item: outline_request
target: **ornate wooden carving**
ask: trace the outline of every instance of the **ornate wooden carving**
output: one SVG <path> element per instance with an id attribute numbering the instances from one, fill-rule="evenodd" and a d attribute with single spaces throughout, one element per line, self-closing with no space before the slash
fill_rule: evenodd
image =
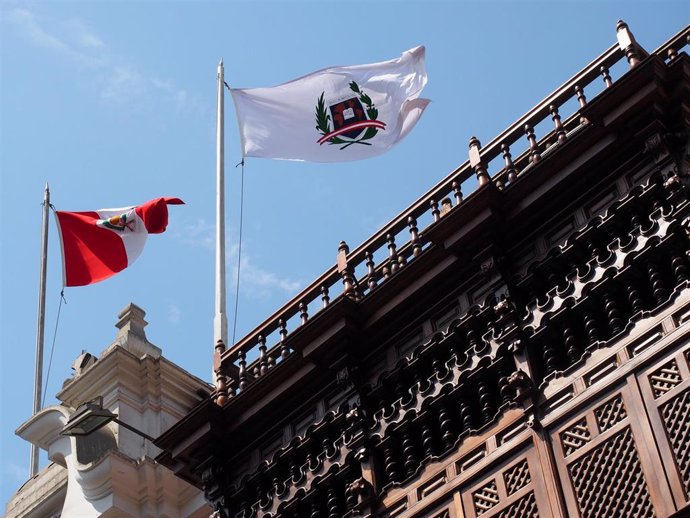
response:
<path id="1" fill-rule="evenodd" d="M 376 516 L 383 518 L 485 518 L 669 516 L 690 506 L 690 368 L 686 343 L 690 334 L 690 195 L 687 188 L 687 129 L 677 96 L 687 91 L 686 40 L 678 37 L 648 57 L 624 24 L 618 26 L 619 48 L 613 48 L 486 146 L 471 138 L 469 161 L 355 251 L 340 243 L 337 265 L 233 348 L 217 347 L 215 410 L 207 419 L 200 410 L 171 433 L 184 448 L 167 442 L 165 462 L 196 466 L 184 475 L 199 482 L 220 518 L 342 518 Z M 603 80 L 606 93 L 587 102 L 584 89 Z M 627 60 L 636 69 L 618 83 L 616 62 Z M 577 101 L 579 111 L 567 111 L 567 100 Z M 474 175 L 481 190 L 467 184 Z M 554 128 L 538 138 L 545 124 Z M 201 468 L 196 459 L 211 457 Z"/>

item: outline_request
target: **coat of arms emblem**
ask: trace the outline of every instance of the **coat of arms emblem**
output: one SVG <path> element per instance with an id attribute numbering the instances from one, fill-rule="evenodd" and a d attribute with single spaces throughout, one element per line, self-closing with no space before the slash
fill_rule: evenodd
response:
<path id="1" fill-rule="evenodd" d="M 316 128 L 321 136 L 316 142 L 321 145 L 327 142 L 331 145 L 341 145 L 340 150 L 344 149 L 354 144 L 371 145 L 370 140 L 381 130 L 385 130 L 385 123 L 376 119 L 379 113 L 370 97 L 360 89 L 356 82 L 352 81 L 349 86 L 354 95 L 350 93 L 328 101 L 325 100 L 325 92 L 322 93 L 317 102 L 316 109 Z"/>
<path id="2" fill-rule="evenodd" d="M 128 230 L 134 232 L 136 227 L 136 220 L 133 216 L 133 211 L 129 211 L 129 212 L 114 216 L 104 219 L 100 219 L 95 222 L 97 226 L 120 232 L 124 232 Z"/>

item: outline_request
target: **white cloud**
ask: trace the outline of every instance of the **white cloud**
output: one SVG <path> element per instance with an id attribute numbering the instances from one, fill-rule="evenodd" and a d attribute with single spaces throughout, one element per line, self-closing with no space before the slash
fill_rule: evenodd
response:
<path id="1" fill-rule="evenodd" d="M 103 47 L 104 44 L 100 37 L 91 31 L 87 26 L 85 22 L 79 19 L 74 18 L 66 22 L 65 25 L 71 32 L 75 40 L 80 46 L 88 48 L 96 48 Z"/>
<path id="2" fill-rule="evenodd" d="M 252 263 L 250 257 L 244 254 L 241 261 L 240 278 L 240 292 L 250 297 L 257 298 L 265 298 L 269 296 L 276 290 L 289 295 L 296 293 L 303 283 L 289 278 L 281 278 L 276 274 L 265 270 Z M 237 267 L 235 263 L 233 270 L 235 280 L 237 273 Z"/>
<path id="3" fill-rule="evenodd" d="M 25 8 L 14 8 L 8 15 L 7 20 L 13 24 L 20 34 L 35 46 L 48 50 L 64 58 L 68 61 L 91 70 L 97 70 L 97 74 L 89 78 L 100 88 L 100 96 L 104 101 L 119 104 L 145 101 L 149 104 L 156 100 L 172 104 L 178 110 L 191 108 L 198 112 L 202 104 L 184 89 L 175 85 L 173 81 L 152 76 L 143 72 L 128 59 L 114 54 L 105 43 L 103 38 L 90 28 L 85 21 L 78 18 L 63 20 L 42 20 L 33 12 Z"/>
<path id="4" fill-rule="evenodd" d="M 215 226 L 210 224 L 203 218 L 199 218 L 196 222 L 189 224 L 183 225 L 180 230 L 173 231 L 173 236 L 184 244 L 195 247 L 201 247 L 213 251 L 215 248 Z"/>
<path id="5" fill-rule="evenodd" d="M 295 293 L 302 285 L 301 281 L 286 277 L 281 277 L 275 273 L 266 270 L 254 263 L 245 247 L 242 252 L 240 275 L 240 286 L 241 294 L 253 298 L 267 298 L 277 291 L 290 295 Z M 192 224 L 184 225 L 180 231 L 174 232 L 173 236 L 184 244 L 195 247 L 201 247 L 211 251 L 215 251 L 215 225 L 209 224 L 205 219 L 201 218 Z M 233 289 L 236 287 L 238 243 L 228 239 L 226 245 L 226 264 L 229 288 Z"/>
<path id="6" fill-rule="evenodd" d="M 176 324 L 180 322 L 181 316 L 181 309 L 175 304 L 170 303 L 168 309 L 168 315 L 167 319 L 169 323 Z"/>
<path id="7" fill-rule="evenodd" d="M 146 83 L 141 74 L 129 67 L 117 65 L 112 69 L 106 85 L 101 94 L 104 99 L 111 100 L 117 102 L 125 102 L 130 101 L 134 98 L 142 96 L 146 93 Z"/>

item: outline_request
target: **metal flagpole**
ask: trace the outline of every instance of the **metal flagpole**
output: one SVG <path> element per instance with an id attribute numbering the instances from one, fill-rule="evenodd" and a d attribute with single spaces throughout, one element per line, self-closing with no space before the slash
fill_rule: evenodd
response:
<path id="1" fill-rule="evenodd" d="M 42 233 L 41 258 L 39 285 L 38 310 L 37 319 L 36 344 L 36 356 L 34 390 L 34 414 L 38 413 L 41 409 L 43 365 L 44 332 L 45 322 L 45 309 L 47 266 L 48 225 L 50 202 L 50 193 L 48 184 L 46 182 L 43 204 Z M 39 448 L 34 444 L 31 445 L 31 465 L 30 476 L 33 477 L 38 473 L 39 461 Z"/>
<path id="2" fill-rule="evenodd" d="M 216 172 L 217 176 L 216 193 L 216 272 L 214 334 L 214 344 L 220 340 L 227 345 L 226 281 L 225 277 L 225 208 L 224 199 L 225 195 L 224 178 L 224 76 L 223 59 L 218 63 L 217 80 L 217 115 L 216 138 Z"/>

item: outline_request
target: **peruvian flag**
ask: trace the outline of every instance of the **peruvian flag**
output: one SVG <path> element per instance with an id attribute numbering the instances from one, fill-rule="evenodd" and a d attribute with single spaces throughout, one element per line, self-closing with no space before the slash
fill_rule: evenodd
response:
<path id="1" fill-rule="evenodd" d="M 113 209 L 104 209 L 88 212 L 74 212 L 56 211 L 56 216 L 62 248 L 65 286 L 81 286 L 95 283 L 108 278 L 132 264 L 143 250 L 148 234 L 162 233 L 166 229 L 168 221 L 168 205 L 185 204 L 179 198 L 161 197 L 138 206 Z"/>

